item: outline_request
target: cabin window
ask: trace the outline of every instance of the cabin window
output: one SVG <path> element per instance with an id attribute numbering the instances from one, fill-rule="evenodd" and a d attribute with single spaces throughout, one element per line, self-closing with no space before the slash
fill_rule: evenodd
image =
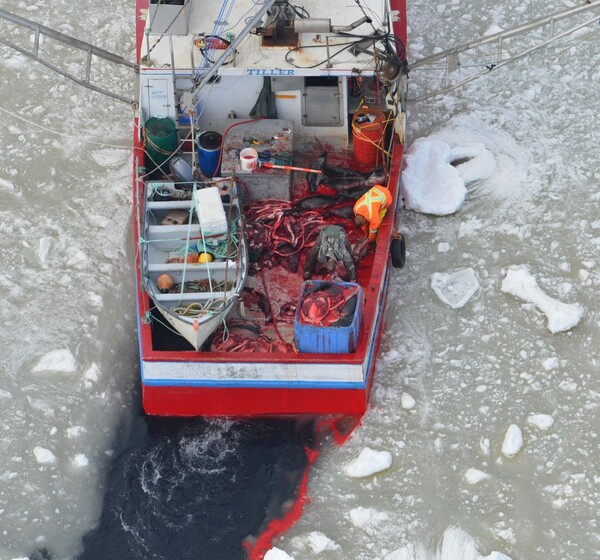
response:
<path id="1" fill-rule="evenodd" d="M 304 126 L 341 126 L 341 116 L 340 105 L 341 93 L 339 79 L 336 77 L 306 77 L 304 81 L 303 108 L 302 122 Z"/>

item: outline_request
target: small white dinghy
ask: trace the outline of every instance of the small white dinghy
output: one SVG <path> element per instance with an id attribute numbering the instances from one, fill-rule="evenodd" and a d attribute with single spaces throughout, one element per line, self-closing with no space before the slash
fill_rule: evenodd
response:
<path id="1" fill-rule="evenodd" d="M 225 318 L 237 301 L 246 281 L 248 262 L 239 199 L 230 181 L 221 179 L 205 183 L 195 183 L 190 187 L 180 190 L 171 182 L 156 182 L 149 185 L 142 227 L 143 237 L 141 259 L 143 284 L 151 299 L 167 322 L 198 351 L 203 344 Z M 222 199 L 222 192 L 230 193 Z"/>

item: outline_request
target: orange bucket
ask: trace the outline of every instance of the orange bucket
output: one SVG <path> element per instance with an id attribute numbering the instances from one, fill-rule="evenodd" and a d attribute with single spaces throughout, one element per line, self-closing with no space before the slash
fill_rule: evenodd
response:
<path id="1" fill-rule="evenodd" d="M 379 163 L 383 162 L 382 151 L 386 116 L 380 109 L 374 108 L 363 107 L 354 114 L 352 121 L 353 145 L 353 154 L 355 162 L 359 165 L 374 167 Z"/>

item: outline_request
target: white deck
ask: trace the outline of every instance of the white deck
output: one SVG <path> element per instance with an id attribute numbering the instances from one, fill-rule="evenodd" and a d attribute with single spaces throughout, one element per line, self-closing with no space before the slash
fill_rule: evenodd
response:
<path id="1" fill-rule="evenodd" d="M 151 25 L 148 42 L 144 41 L 142 48 L 142 57 L 151 49 L 150 59 L 143 68 L 170 68 L 173 62 L 177 69 L 192 69 L 192 55 L 196 67 L 201 63 L 202 57 L 193 40 L 200 33 L 225 37 L 229 32 L 237 37 L 255 12 L 255 8 L 252 2 L 237 0 L 222 26 L 214 24 L 223 2 L 191 0 L 187 35 L 171 35 L 160 38 L 167 25 L 161 25 L 158 16 L 151 21 L 152 11 L 148 16 L 148 21 Z M 301 46 L 310 47 L 293 53 L 294 66 L 285 61 L 289 47 L 262 47 L 260 36 L 250 35 L 238 46 L 234 63 L 224 66 L 219 74 L 246 74 L 248 69 L 267 70 L 285 75 L 285 69 L 294 70 L 295 76 L 302 73 L 319 74 L 326 66 L 327 52 L 325 34 L 305 33 L 300 35 Z M 329 18 L 333 26 L 349 25 L 363 17 L 364 13 L 354 2 L 308 0 L 302 3 L 311 18 Z M 368 71 L 373 67 L 373 57 L 363 54 L 355 56 L 347 50 L 332 59 L 331 73 Z M 355 35 L 368 35 L 374 32 L 373 26 L 380 30 L 384 28 L 382 22 L 374 20 L 372 24 L 365 23 L 350 32 Z M 356 39 L 330 35 L 330 50 L 332 54 Z M 365 7 L 365 13 L 372 17 L 380 12 L 381 0 L 364 0 L 360 3 Z M 165 6 L 177 15 L 182 6 Z M 301 67 L 307 67 L 317 64 L 318 68 L 303 71 Z M 224 51 L 215 51 L 217 56 Z M 171 32 L 178 26 L 172 25 Z M 169 15 L 168 24 L 173 19 Z"/>

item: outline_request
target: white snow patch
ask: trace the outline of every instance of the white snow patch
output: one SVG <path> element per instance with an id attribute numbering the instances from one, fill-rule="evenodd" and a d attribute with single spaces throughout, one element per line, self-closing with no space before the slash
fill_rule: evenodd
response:
<path id="1" fill-rule="evenodd" d="M 509 426 L 509 427 L 505 435 L 504 440 L 502 446 L 502 452 L 506 457 L 510 458 L 514 456 L 521 450 L 523 443 L 523 439 L 521 429 L 517 425 L 513 424 Z"/>
<path id="2" fill-rule="evenodd" d="M 76 373 L 76 362 L 72 353 L 67 349 L 60 349 L 51 351 L 42 356 L 38 362 L 34 367 L 32 373 L 49 372 L 54 372 L 68 374 Z"/>
<path id="3" fill-rule="evenodd" d="M 554 334 L 569 330 L 578 324 L 585 310 L 578 304 L 566 304 L 552 298 L 543 292 L 539 287 L 535 278 L 531 275 L 526 266 L 511 266 L 508 270 L 501 287 L 502 291 L 513 295 L 533 304 L 548 317 L 548 329 Z"/>
<path id="4" fill-rule="evenodd" d="M 369 476 L 388 469 L 392 463 L 392 455 L 387 451 L 377 451 L 365 446 L 357 458 L 345 466 L 344 470 L 347 475 L 352 478 L 360 478 Z"/>
<path id="5" fill-rule="evenodd" d="M 33 450 L 36 460 L 40 464 L 52 464 L 56 463 L 56 457 L 51 451 L 47 449 L 42 447 L 36 446 Z"/>
<path id="6" fill-rule="evenodd" d="M 411 410 L 415 407 L 416 403 L 415 399 L 409 394 L 405 392 L 403 392 L 401 398 L 401 405 L 403 409 L 407 410 Z"/>
<path id="7" fill-rule="evenodd" d="M 532 414 L 527 418 L 527 422 L 541 430 L 548 430 L 554 424 L 554 420 L 551 415 L 541 414 Z"/>
<path id="8" fill-rule="evenodd" d="M 484 480 L 491 478 L 489 474 L 474 468 L 469 468 L 465 473 L 465 478 L 469 484 L 473 485 L 478 483 Z"/>
<path id="9" fill-rule="evenodd" d="M 431 277 L 431 287 L 441 301 L 454 309 L 462 308 L 469 301 L 479 288 L 479 284 L 474 271 L 470 268 L 465 268 L 452 273 L 434 273 Z"/>

